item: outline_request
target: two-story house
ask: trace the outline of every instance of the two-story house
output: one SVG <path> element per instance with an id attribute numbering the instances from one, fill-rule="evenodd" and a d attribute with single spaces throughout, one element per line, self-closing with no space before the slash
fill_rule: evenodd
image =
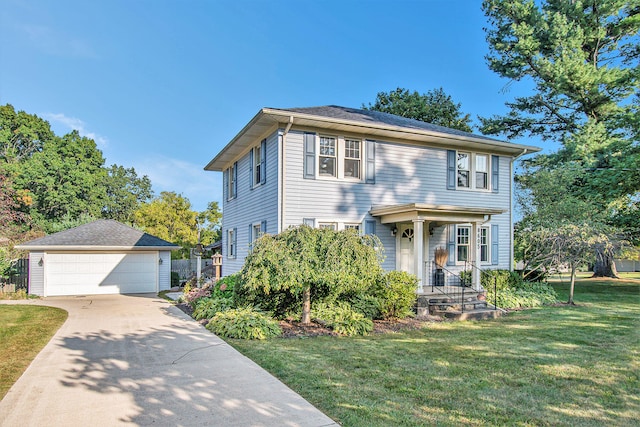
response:
<path id="1" fill-rule="evenodd" d="M 448 250 L 447 270 L 458 272 L 472 265 L 480 268 L 511 269 L 513 257 L 513 234 L 512 185 L 514 160 L 523 155 L 539 151 L 536 147 L 519 145 L 380 112 L 332 106 L 285 109 L 264 108 L 205 166 L 206 170 L 223 172 L 224 190 L 222 236 L 223 274 L 227 275 L 240 270 L 254 240 L 262 233 L 278 233 L 292 226 L 303 224 L 340 230 L 350 228 L 377 235 L 383 245 L 386 258 L 382 266 L 388 270 L 401 270 L 416 274 L 421 286 L 432 285 L 434 278 L 434 251 L 439 247 Z M 473 285 L 479 287 L 479 269 L 473 268 Z"/>

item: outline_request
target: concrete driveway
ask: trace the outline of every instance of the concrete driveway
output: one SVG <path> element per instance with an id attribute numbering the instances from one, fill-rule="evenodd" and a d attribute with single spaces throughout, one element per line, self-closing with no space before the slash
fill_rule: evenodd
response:
<path id="1" fill-rule="evenodd" d="M 110 295 L 78 297 L 54 297 L 22 303 L 59 307 L 69 311 L 69 318 L 0 403 L 0 426 L 100 426 L 125 425 L 196 426 L 336 426 L 334 422 L 274 377 L 167 302 L 152 295 Z"/>

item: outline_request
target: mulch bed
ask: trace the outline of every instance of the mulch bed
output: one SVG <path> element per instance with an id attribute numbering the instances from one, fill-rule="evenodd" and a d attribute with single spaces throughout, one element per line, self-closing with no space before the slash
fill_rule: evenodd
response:
<path id="1" fill-rule="evenodd" d="M 373 320 L 374 326 L 373 334 L 378 334 L 395 333 L 412 330 L 417 330 L 426 326 L 430 322 L 439 322 L 444 320 L 436 316 L 427 316 L 429 317 L 400 319 L 394 320 Z M 321 324 L 314 322 L 308 325 L 303 324 L 295 320 L 287 319 L 279 322 L 283 332 L 282 338 L 296 338 L 326 336 L 340 336 L 337 333 Z M 194 311 L 189 304 L 183 303 L 176 304 L 176 306 L 191 317 Z M 200 323 L 206 326 L 207 320 L 201 320 Z"/>

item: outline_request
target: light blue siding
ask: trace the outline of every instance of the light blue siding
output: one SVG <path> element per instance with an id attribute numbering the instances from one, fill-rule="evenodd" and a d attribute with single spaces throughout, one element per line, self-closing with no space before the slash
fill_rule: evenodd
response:
<path id="1" fill-rule="evenodd" d="M 237 193 L 234 199 L 228 201 L 228 174 L 223 172 L 223 210 L 222 233 L 223 275 L 229 275 L 240 270 L 249 250 L 249 224 L 266 222 L 266 233 L 278 233 L 278 227 L 278 133 L 274 132 L 266 140 L 266 181 L 261 184 L 250 186 L 251 175 L 249 151 L 237 161 Z M 237 228 L 237 255 L 234 259 L 228 257 L 227 230 Z M 254 146 L 260 145 L 262 140 L 256 140 Z"/>
<path id="2" fill-rule="evenodd" d="M 44 252 L 39 251 L 29 252 L 29 289 L 28 293 L 33 295 L 44 296 Z M 39 265 L 41 259 L 43 260 L 42 265 Z"/>

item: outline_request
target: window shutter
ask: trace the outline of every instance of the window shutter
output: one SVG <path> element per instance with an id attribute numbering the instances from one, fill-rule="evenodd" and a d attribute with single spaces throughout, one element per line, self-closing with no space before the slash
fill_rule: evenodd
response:
<path id="1" fill-rule="evenodd" d="M 365 175 L 365 183 L 370 184 L 375 184 L 375 141 L 370 140 L 366 140 L 366 152 Z"/>
<path id="2" fill-rule="evenodd" d="M 496 223 L 491 226 L 491 261 L 492 265 L 498 265 L 499 261 L 499 227 Z"/>
<path id="3" fill-rule="evenodd" d="M 316 138 L 316 133 L 304 133 L 304 173 L 303 177 L 306 179 L 315 179 L 315 174 L 316 156 L 315 152 L 316 144 L 315 142 Z"/>
<path id="4" fill-rule="evenodd" d="M 230 174 L 230 170 L 229 168 L 225 171 L 223 179 L 223 200 L 230 200 L 229 187 Z"/>
<path id="5" fill-rule="evenodd" d="M 376 234 L 376 221 L 374 220 L 365 220 L 365 235 L 372 235 Z"/>
<path id="6" fill-rule="evenodd" d="M 253 189 L 254 183 L 254 151 L 252 148 L 249 153 L 249 178 L 250 190 Z"/>
<path id="7" fill-rule="evenodd" d="M 234 162 L 233 173 L 233 185 L 231 198 L 235 198 L 237 195 L 237 188 L 238 184 L 237 179 L 237 162 Z"/>
<path id="8" fill-rule="evenodd" d="M 267 222 L 266 220 L 262 220 L 261 223 L 261 231 L 262 233 L 266 233 L 267 229 Z"/>
<path id="9" fill-rule="evenodd" d="M 449 224 L 448 227 L 448 238 L 447 242 L 448 254 L 447 265 L 455 265 L 456 251 L 456 228 L 455 224 Z"/>
<path id="10" fill-rule="evenodd" d="M 233 253 L 229 255 L 235 257 L 236 257 L 238 249 L 237 248 L 237 228 L 233 228 L 233 238 L 232 242 L 233 246 Z"/>
<path id="11" fill-rule="evenodd" d="M 312 228 L 316 227 L 315 226 L 315 218 L 303 218 L 303 224 L 308 226 Z"/>
<path id="12" fill-rule="evenodd" d="M 491 160 L 492 182 L 492 192 L 494 193 L 498 193 L 499 191 L 499 156 L 495 155 L 492 155 Z"/>
<path id="13" fill-rule="evenodd" d="M 261 172 L 261 177 L 260 175 L 261 180 L 260 183 L 262 184 L 266 183 L 266 159 L 267 155 L 266 148 L 266 139 L 262 139 L 264 140 L 261 143 L 261 164 L 260 168 Z"/>
<path id="14" fill-rule="evenodd" d="M 447 150 L 447 190 L 456 190 L 456 150 Z"/>

